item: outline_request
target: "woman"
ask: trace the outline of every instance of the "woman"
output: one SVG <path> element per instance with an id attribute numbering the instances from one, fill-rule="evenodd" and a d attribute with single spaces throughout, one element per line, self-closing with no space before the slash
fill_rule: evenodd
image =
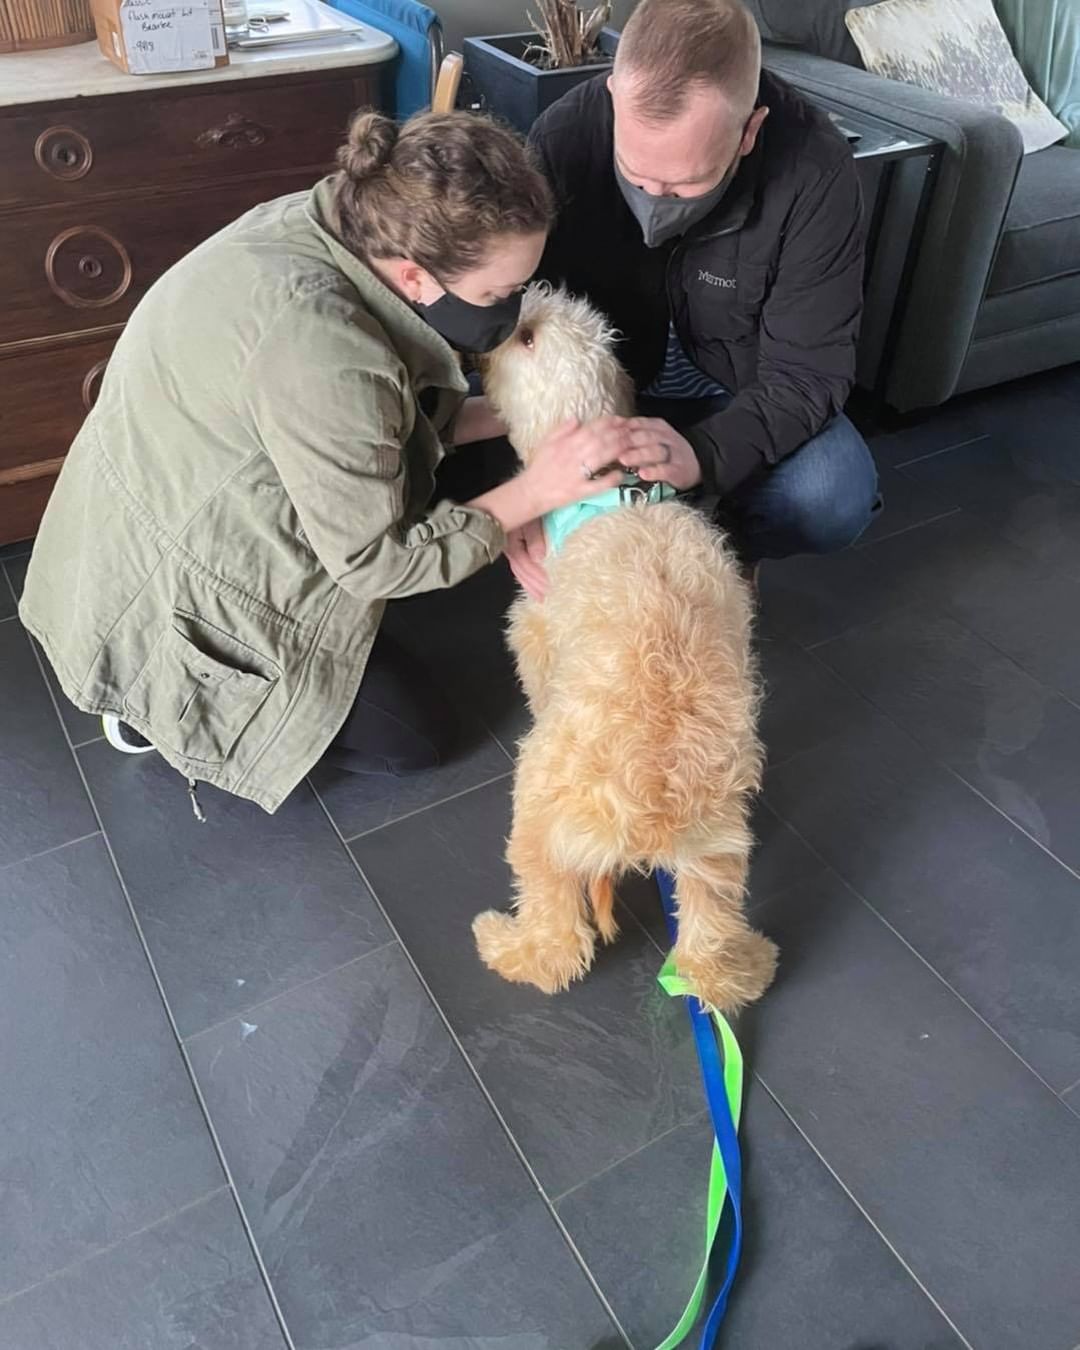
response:
<path id="1" fill-rule="evenodd" d="M 147 293 L 116 346 L 96 405 L 71 449 L 38 535 L 21 606 L 22 620 L 44 648 L 68 697 L 83 710 L 104 713 L 110 741 L 124 750 L 154 748 L 187 777 L 196 814 L 195 780 L 206 781 L 274 810 L 323 754 L 348 768 L 402 771 L 438 760 L 440 728 L 402 655 L 376 633 L 387 600 L 457 583 L 499 556 L 508 535 L 553 508 L 611 486 L 622 434 L 609 424 L 562 428 L 519 476 L 464 503 L 433 500 L 435 470 L 447 449 L 499 431 L 483 400 L 468 400 L 458 351 L 487 351 L 511 334 L 524 286 L 540 259 L 552 213 L 548 188 L 517 139 L 488 121 L 463 114 L 419 116 L 401 128 L 377 113 L 357 116 L 335 173 L 312 190 L 260 206 L 184 258 Z"/>

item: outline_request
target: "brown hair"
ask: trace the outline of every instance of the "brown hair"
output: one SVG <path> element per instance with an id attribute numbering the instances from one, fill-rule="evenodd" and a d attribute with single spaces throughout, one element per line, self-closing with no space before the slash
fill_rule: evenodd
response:
<path id="1" fill-rule="evenodd" d="M 678 116 L 685 104 L 687 94 L 694 86 L 721 88 L 729 97 L 735 114 L 746 119 L 754 108 L 760 74 L 760 38 L 755 21 L 741 0 L 642 0 L 625 25 L 617 48 L 614 67 L 616 77 L 630 75 L 634 83 L 632 98 L 636 112 L 652 121 L 663 122 Z"/>
<path id="2" fill-rule="evenodd" d="M 499 235 L 547 231 L 553 217 L 553 201 L 547 182 L 518 136 L 487 118 L 462 112 L 417 114 L 401 125 L 376 112 L 361 112 L 353 119 L 347 143 L 338 151 L 339 174 L 335 192 L 340 226 L 344 241 L 360 255 L 373 258 L 404 257 L 421 265 L 439 280 L 451 280 L 483 262 L 492 241 Z"/>

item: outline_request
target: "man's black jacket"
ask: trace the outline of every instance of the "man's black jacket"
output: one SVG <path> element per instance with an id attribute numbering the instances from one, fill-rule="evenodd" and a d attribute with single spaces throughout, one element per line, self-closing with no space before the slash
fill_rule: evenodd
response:
<path id="1" fill-rule="evenodd" d="M 758 100 L 770 109 L 753 151 L 743 159 L 731 187 L 714 211 L 680 240 L 649 250 L 617 186 L 613 166 L 613 109 L 603 76 L 577 87 L 544 112 L 529 136 L 555 192 L 559 213 L 539 274 L 589 298 L 607 314 L 624 338 L 619 354 L 641 390 L 661 368 L 670 316 L 690 361 L 736 395 L 727 407 L 687 432 L 702 465 L 706 486 L 722 493 L 794 451 L 815 434 L 842 408 L 853 382 L 863 266 L 862 202 L 851 151 L 826 117 L 775 76 L 763 72 Z"/>

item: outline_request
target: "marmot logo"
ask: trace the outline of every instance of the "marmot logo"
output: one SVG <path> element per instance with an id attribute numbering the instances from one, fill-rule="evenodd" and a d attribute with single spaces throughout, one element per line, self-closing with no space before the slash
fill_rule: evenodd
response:
<path id="1" fill-rule="evenodd" d="M 711 273 L 703 269 L 699 269 L 698 280 L 714 286 L 730 289 L 736 288 L 736 278 L 732 277 L 722 277 Z"/>

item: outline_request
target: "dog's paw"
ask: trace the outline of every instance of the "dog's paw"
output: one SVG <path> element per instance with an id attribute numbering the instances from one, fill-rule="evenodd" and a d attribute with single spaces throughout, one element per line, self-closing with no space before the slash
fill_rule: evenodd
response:
<path id="1" fill-rule="evenodd" d="M 734 1013 L 759 999 L 772 983 L 777 968 L 778 952 L 775 944 L 761 933 L 749 929 L 744 937 L 726 946 L 721 954 L 699 958 L 691 951 L 676 949 L 675 955 L 677 971 L 687 980 L 696 996 L 703 1002 L 724 1013 Z"/>
<path id="2" fill-rule="evenodd" d="M 548 994 L 560 992 L 586 973 L 592 963 L 594 943 L 591 932 L 572 932 L 563 937 L 545 934 L 541 940 L 528 931 L 515 916 L 488 910 L 474 918 L 472 927 L 480 958 L 487 967 L 509 981 L 531 984 Z"/>

